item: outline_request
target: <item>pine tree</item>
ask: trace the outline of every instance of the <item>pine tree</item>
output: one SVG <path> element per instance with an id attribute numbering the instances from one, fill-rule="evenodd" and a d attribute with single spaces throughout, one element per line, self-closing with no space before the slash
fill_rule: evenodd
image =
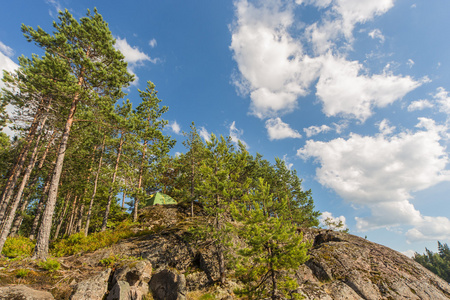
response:
<path id="1" fill-rule="evenodd" d="M 55 33 L 51 35 L 39 27 L 37 30 L 23 24 L 22 31 L 29 42 L 33 42 L 45 50 L 46 54 L 53 58 L 55 68 L 68 75 L 69 81 L 62 84 L 58 82 L 57 87 L 61 89 L 58 94 L 65 94 L 69 102 L 65 104 L 68 109 L 66 119 L 49 190 L 48 198 L 42 218 L 42 223 L 38 235 L 34 257 L 40 259 L 45 259 L 48 253 L 48 246 L 54 211 L 57 200 L 59 184 L 70 133 L 77 108 L 81 102 L 84 105 L 110 106 L 123 96 L 122 88 L 128 85 L 132 77 L 126 70 L 126 65 L 123 55 L 114 48 L 114 39 L 101 15 L 95 9 L 93 14 L 88 10 L 86 17 L 81 18 L 79 23 L 67 10 L 59 14 L 59 23 L 54 22 Z"/>
<path id="2" fill-rule="evenodd" d="M 257 189 L 248 196 L 252 204 L 250 208 L 246 205 L 233 205 L 233 217 L 240 223 L 236 230 L 239 237 L 241 237 L 246 246 L 238 250 L 238 257 L 235 262 L 236 270 L 236 276 L 244 283 L 245 287 L 239 291 L 239 294 L 247 296 L 251 299 L 262 299 L 268 297 L 272 299 L 280 299 L 289 295 L 293 298 L 300 298 L 299 294 L 295 292 L 297 285 L 296 281 L 289 276 L 303 263 L 308 259 L 307 251 L 310 245 L 304 242 L 301 234 L 298 229 L 284 213 L 279 213 L 275 216 L 272 209 L 277 202 L 271 193 L 269 185 L 264 183 L 263 179 L 259 179 Z M 287 210 L 287 198 L 282 202 L 283 210 Z"/>

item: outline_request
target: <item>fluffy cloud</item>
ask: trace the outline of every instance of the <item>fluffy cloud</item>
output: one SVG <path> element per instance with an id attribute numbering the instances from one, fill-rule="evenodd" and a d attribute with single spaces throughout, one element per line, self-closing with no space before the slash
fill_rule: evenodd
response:
<path id="1" fill-rule="evenodd" d="M 421 85 L 422 83 L 414 80 L 408 76 L 405 77 L 393 75 L 388 73 L 376 74 L 371 76 L 362 74 L 364 70 L 362 65 L 356 61 L 349 61 L 343 58 L 333 56 L 329 54 L 322 57 L 323 63 L 319 81 L 316 86 L 317 90 L 316 94 L 323 104 L 323 112 L 328 116 L 333 116 L 340 115 L 351 118 L 355 118 L 364 121 L 371 115 L 373 107 L 384 107 L 403 97 L 409 92 Z"/>
<path id="2" fill-rule="evenodd" d="M 126 39 L 117 38 L 115 48 L 121 52 L 125 56 L 125 60 L 128 64 L 128 71 L 135 75 L 135 80 L 134 84 L 137 84 L 138 78 L 134 71 L 136 67 L 143 66 L 144 62 L 149 61 L 152 63 L 158 63 L 158 58 L 153 59 L 145 53 L 140 51 L 137 47 L 133 47 L 129 45 Z"/>
<path id="3" fill-rule="evenodd" d="M 364 23 L 372 19 L 376 16 L 387 12 L 393 5 L 394 0 L 381 0 L 377 1 L 369 0 L 337 0 L 335 1 L 308 1 L 308 3 L 314 4 L 320 8 L 324 8 L 330 6 L 328 12 L 322 21 L 311 24 L 306 31 L 310 41 L 314 49 L 317 54 L 323 54 L 334 47 L 336 42 L 342 37 L 350 45 L 353 41 L 353 29 L 357 23 Z"/>
<path id="4" fill-rule="evenodd" d="M 357 229 L 364 230 L 388 226 L 413 225 L 414 229 L 409 234 L 410 238 L 418 237 L 418 232 L 432 231 L 429 227 L 427 220 L 431 218 L 422 216 L 409 201 L 412 197 L 410 193 L 426 189 L 441 182 L 450 180 L 450 172 L 446 168 L 449 161 L 445 147 L 439 144 L 447 128 L 435 124 L 433 120 L 420 117 L 416 132 L 409 131 L 389 136 L 382 133 L 375 136 L 362 136 L 352 133 L 348 139 L 339 138 L 326 142 L 308 140 L 304 147 L 298 150 L 297 154 L 304 159 L 315 158 L 320 165 L 316 170 L 316 176 L 321 184 L 334 190 L 344 199 L 354 204 L 366 206 L 371 209 L 372 216 L 364 218 L 357 218 Z M 386 132 L 387 124 L 382 122 L 379 128 Z"/>
<path id="5" fill-rule="evenodd" d="M 291 29 L 298 30 L 298 24 L 294 22 L 294 5 L 288 1 L 255 1 L 239 0 L 235 2 L 236 12 L 236 20 L 232 28 L 232 41 L 230 46 L 241 76 L 235 79 L 235 84 L 243 94 L 249 94 L 251 99 L 250 110 L 252 114 L 260 118 L 276 118 L 283 114 L 293 112 L 298 106 L 298 99 L 309 94 L 309 87 L 318 79 L 316 95 L 323 105 L 323 112 L 328 116 L 341 116 L 358 119 L 364 122 L 372 113 L 374 107 L 383 107 L 399 99 L 412 90 L 422 84 L 408 76 L 404 77 L 385 72 L 381 74 L 370 75 L 359 62 L 346 60 L 345 55 L 340 55 L 333 50 L 336 43 L 343 37 L 346 42 L 351 44 L 353 27 L 358 23 L 363 23 L 392 8 L 393 0 L 374 1 L 370 0 L 315 0 L 295 1 L 297 5 L 313 5 L 326 10 L 323 20 L 303 27 L 303 38 L 292 37 Z M 303 48 L 315 48 L 315 57 L 308 56 Z M 382 38 L 381 31 L 372 31 L 373 37 Z M 301 43 L 308 42 L 306 47 Z"/>
<path id="6" fill-rule="evenodd" d="M 442 87 L 439 87 L 437 90 L 436 95 L 435 93 L 434 98 L 438 105 L 440 111 L 450 115 L 450 96 L 449 96 L 447 91 Z"/>
<path id="7" fill-rule="evenodd" d="M 208 142 L 211 141 L 211 135 L 204 126 L 200 127 L 199 132 L 200 137 L 204 139 L 203 140 Z"/>
<path id="8" fill-rule="evenodd" d="M 323 132 L 327 132 L 331 130 L 331 129 L 329 126 L 325 125 L 321 125 L 320 127 L 318 126 L 311 126 L 307 128 L 304 128 L 303 130 L 306 134 L 307 137 L 310 137 L 319 134 Z"/>
<path id="9" fill-rule="evenodd" d="M 280 2 L 263 2 L 257 7 L 246 1 L 236 1 L 236 10 L 237 20 L 232 29 L 232 41 L 230 47 L 234 54 L 234 58 L 238 65 L 241 77 L 236 83 L 239 87 L 245 87 L 251 98 L 251 113 L 260 118 L 272 117 L 279 114 L 293 111 L 297 106 L 297 97 L 307 95 L 307 88 L 317 76 L 319 66 L 315 60 L 303 55 L 302 46 L 300 42 L 292 38 L 288 31 L 293 23 L 293 12 L 288 8 L 283 9 Z"/>
<path id="10" fill-rule="evenodd" d="M 302 138 L 301 134 L 291 128 L 288 124 L 283 122 L 280 118 L 274 118 L 266 121 L 265 126 L 267 130 L 269 137 L 270 140 L 276 140 L 288 138 Z"/>
<path id="11" fill-rule="evenodd" d="M 414 101 L 408 106 L 407 110 L 411 112 L 411 111 L 422 110 L 428 108 L 432 108 L 434 105 L 429 101 L 425 99 L 421 99 L 421 100 Z"/>
<path id="12" fill-rule="evenodd" d="M 181 130 L 181 128 L 179 124 L 175 121 L 171 122 L 170 123 L 168 126 L 175 134 L 180 134 Z"/>
<path id="13" fill-rule="evenodd" d="M 233 121 L 229 128 L 229 135 L 233 143 L 237 144 L 240 142 L 248 149 L 249 147 L 246 142 L 241 139 L 241 137 L 243 134 L 243 130 L 238 129 L 235 124 L 235 121 Z"/>
<path id="14" fill-rule="evenodd" d="M 3 70 L 5 70 L 9 72 L 13 72 L 20 67 L 19 66 L 19 65 L 14 62 L 11 58 L 14 54 L 14 50 L 0 41 L 0 90 L 5 87 L 5 85 L 1 79 L 3 76 Z M 16 135 L 15 134 L 11 129 L 10 127 L 6 127 L 2 130 L 10 136 Z M 6 106 L 6 110 L 10 116 L 14 113 L 14 108 L 10 105 Z"/>
<path id="15" fill-rule="evenodd" d="M 378 39 L 383 43 L 385 41 L 385 37 L 384 36 L 379 29 L 375 29 L 371 31 L 368 35 L 373 39 Z"/>
<path id="16" fill-rule="evenodd" d="M 157 46 L 157 42 L 156 39 L 153 38 L 153 39 L 149 41 L 149 46 L 153 48 Z"/>

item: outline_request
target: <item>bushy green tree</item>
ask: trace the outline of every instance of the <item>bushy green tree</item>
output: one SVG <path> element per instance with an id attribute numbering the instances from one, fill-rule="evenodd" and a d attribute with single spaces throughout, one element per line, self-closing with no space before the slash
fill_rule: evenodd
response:
<path id="1" fill-rule="evenodd" d="M 259 179 L 257 188 L 249 196 L 251 206 L 233 204 L 233 217 L 240 223 L 237 228 L 237 233 L 244 243 L 237 251 L 238 255 L 236 262 L 236 276 L 244 283 L 245 287 L 237 292 L 242 295 L 246 295 L 251 299 L 262 299 L 268 297 L 272 299 L 280 299 L 289 295 L 292 298 L 300 298 L 299 294 L 295 292 L 298 286 L 292 275 L 297 268 L 308 259 L 307 252 L 310 244 L 303 242 L 303 234 L 298 231 L 298 227 L 293 223 L 285 212 L 289 209 L 287 198 L 281 201 L 274 201 L 274 195 L 270 193 L 270 186 L 263 179 Z M 273 208 L 276 204 L 279 213 L 275 216 Z"/>

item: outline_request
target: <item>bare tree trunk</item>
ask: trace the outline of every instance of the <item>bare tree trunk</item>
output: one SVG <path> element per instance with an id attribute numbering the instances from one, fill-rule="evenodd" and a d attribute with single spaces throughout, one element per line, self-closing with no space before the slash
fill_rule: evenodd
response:
<path id="1" fill-rule="evenodd" d="M 9 234 L 16 212 L 18 206 L 22 198 L 22 195 L 31 173 L 37 160 L 37 155 L 39 144 L 42 134 L 37 137 L 37 139 L 31 156 L 30 161 L 27 167 L 23 178 L 11 207 L 11 209 L 8 216 L 5 220 L 3 228 L 0 237 L 0 254 L 2 250 L 7 237 Z M 43 124 L 46 122 L 44 118 Z"/>
<path id="2" fill-rule="evenodd" d="M 126 188 L 123 190 L 122 201 L 121 207 L 124 208 L 125 201 L 126 197 L 126 192 L 127 192 Z M 127 182 L 125 178 L 125 187 Z"/>
<path id="3" fill-rule="evenodd" d="M 66 226 L 65 233 L 66 236 L 70 236 L 72 232 L 73 224 L 76 213 L 76 205 L 78 200 L 78 196 L 77 195 L 74 199 L 72 206 L 72 209 L 69 221 Z"/>
<path id="4" fill-rule="evenodd" d="M 143 172 L 144 163 L 146 155 L 147 145 L 147 140 L 145 140 L 143 145 L 142 158 L 139 170 L 138 186 L 137 188 L 138 192 L 135 198 L 134 208 L 133 213 L 133 222 L 136 222 L 137 220 L 138 212 L 138 208 L 140 199 L 142 182 Z"/>
<path id="5" fill-rule="evenodd" d="M 102 165 L 103 156 L 105 147 L 106 135 L 103 138 L 101 152 L 99 160 L 99 162 L 94 183 L 93 194 L 92 194 L 90 202 L 86 220 L 85 231 L 85 236 L 87 236 L 88 235 L 90 220 L 92 212 L 93 203 L 95 198 L 96 193 L 98 184 L 98 180 Z"/>
<path id="6" fill-rule="evenodd" d="M 41 215 L 42 210 L 46 195 L 48 191 L 49 186 L 51 179 L 51 174 L 49 174 L 46 179 L 41 196 L 41 197 L 38 204 L 29 237 L 30 239 L 34 239 Z M 50 148 L 56 135 L 56 132 L 54 131 L 50 138 L 46 148 L 38 166 L 38 170 L 41 170 L 44 164 Z M 52 166 L 55 162 L 53 160 Z M 34 180 L 37 182 L 37 178 Z"/>
<path id="7" fill-rule="evenodd" d="M 23 148 L 20 153 L 16 163 L 13 168 L 11 173 L 7 181 L 3 190 L 2 197 L 0 201 L 0 223 L 3 223 L 7 209 L 9 203 L 11 198 L 18 179 L 22 171 L 25 161 L 39 125 L 40 121 L 41 113 L 37 112 L 32 123 L 27 137 L 25 140 Z"/>
<path id="8" fill-rule="evenodd" d="M 25 211 L 28 205 L 29 199 L 29 197 L 23 198 L 22 199 L 21 204 L 22 204 L 19 210 L 16 214 L 13 224 L 11 228 L 9 236 L 16 236 L 19 230 L 20 225 L 22 224 L 24 211 Z"/>
<path id="9" fill-rule="evenodd" d="M 58 224 L 55 231 L 53 238 L 53 240 L 56 240 L 58 238 L 62 223 L 68 206 L 71 193 L 69 192 L 66 196 L 64 201 L 65 201 L 63 210 L 60 213 L 57 224 Z"/>
<path id="10" fill-rule="evenodd" d="M 121 132 L 121 136 L 119 144 L 118 152 L 114 171 L 111 185 L 109 191 L 108 201 L 107 204 L 102 224 L 101 232 L 105 231 L 107 227 L 107 222 L 109 215 L 111 205 L 114 191 L 114 186 L 116 178 L 120 160 L 122 148 L 124 141 L 124 136 L 123 132 Z"/>
<path id="11" fill-rule="evenodd" d="M 73 99 L 60 143 L 56 161 L 49 190 L 48 198 L 42 218 L 42 222 L 39 230 L 34 253 L 33 258 L 38 259 L 46 259 L 49 249 L 49 242 L 53 216 L 57 200 L 58 188 L 67 147 L 70 132 L 74 119 L 74 117 L 79 99 L 79 94 L 76 94 Z M 78 86 L 82 86 L 84 81 L 82 73 L 78 80 Z"/>
<path id="12" fill-rule="evenodd" d="M 84 198 L 87 192 L 87 187 L 90 181 L 90 178 L 93 166 L 95 159 L 95 153 L 97 149 L 98 145 L 95 145 L 92 153 L 92 160 L 88 171 L 87 182 L 80 200 L 80 205 L 81 205 L 77 219 L 77 223 L 75 228 L 75 232 L 77 233 L 81 231 L 82 227 L 84 213 L 85 207 L 85 202 L 86 202 L 85 198 Z"/>

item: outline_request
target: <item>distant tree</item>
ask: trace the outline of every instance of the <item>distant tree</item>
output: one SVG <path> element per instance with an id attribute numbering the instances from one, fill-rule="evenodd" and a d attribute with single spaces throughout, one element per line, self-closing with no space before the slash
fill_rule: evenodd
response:
<path id="1" fill-rule="evenodd" d="M 414 260 L 422 265 L 426 268 L 434 273 L 448 282 L 450 282 L 450 250 L 448 244 L 443 244 L 438 241 L 438 253 L 434 253 L 428 249 L 425 249 L 426 253 L 422 254 L 422 255 L 416 252 L 413 258 Z"/>

